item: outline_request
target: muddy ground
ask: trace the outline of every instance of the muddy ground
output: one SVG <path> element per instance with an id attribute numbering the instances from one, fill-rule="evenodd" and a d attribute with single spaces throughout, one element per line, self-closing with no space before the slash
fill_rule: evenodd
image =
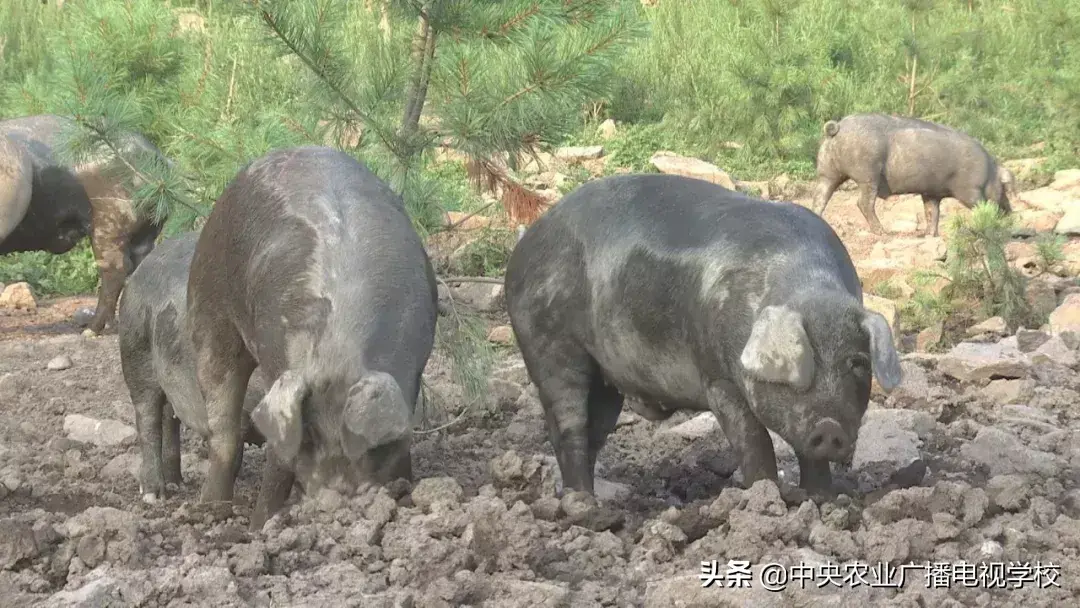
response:
<path id="1" fill-rule="evenodd" d="M 262 449 L 248 446 L 233 508 L 197 504 L 206 463 L 205 443 L 183 430 L 185 487 L 164 502 L 148 506 L 137 498 L 134 416 L 121 374 L 115 331 L 91 340 L 65 319 L 93 298 L 44 302 L 36 314 L 0 317 L 0 606 L 418 606 L 635 606 L 661 607 L 882 606 L 1069 606 L 1080 602 L 1080 388 L 1074 344 L 1026 333 L 1006 364 L 977 358 L 905 354 L 905 383 L 889 396 L 874 395 L 852 464 L 834 468 L 845 494 L 825 505 L 804 500 L 789 488 L 799 475 L 790 447 L 777 443 L 782 487 L 765 481 L 742 489 L 735 456 L 713 421 L 683 413 L 657 425 L 626 412 L 599 458 L 601 511 L 555 498 L 558 473 L 545 435 L 541 408 L 516 352 L 505 352 L 491 381 L 492 399 L 443 431 L 419 435 L 413 452 L 416 481 L 345 498 L 331 495 L 297 498 L 259 533 L 246 532 L 262 460 Z M 840 231 L 855 252 L 869 249 L 849 191 L 832 202 L 827 218 L 846 217 Z M 426 374 L 435 405 L 453 411 L 460 397 L 437 353 Z M 753 574 L 749 589 L 721 581 L 703 586 L 703 564 L 715 560 L 722 575 L 732 560 L 745 560 Z M 790 580 L 767 589 L 760 577 L 779 563 Z M 881 581 L 881 564 L 917 566 Z M 980 342 L 1005 358 L 1003 342 L 999 336 Z"/>

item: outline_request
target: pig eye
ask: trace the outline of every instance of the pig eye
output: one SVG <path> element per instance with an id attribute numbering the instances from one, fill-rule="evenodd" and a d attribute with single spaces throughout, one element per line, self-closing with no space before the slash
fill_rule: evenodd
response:
<path id="1" fill-rule="evenodd" d="M 864 376 L 869 375 L 871 363 L 869 357 L 862 354 L 852 356 L 848 360 L 848 364 L 851 371 L 860 376 Z"/>

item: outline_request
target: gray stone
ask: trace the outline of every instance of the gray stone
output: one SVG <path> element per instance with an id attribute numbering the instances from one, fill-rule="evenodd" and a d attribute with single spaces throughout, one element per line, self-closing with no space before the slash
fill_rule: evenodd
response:
<path id="1" fill-rule="evenodd" d="M 947 375 L 964 382 L 978 382 L 998 378 L 1021 378 L 1029 375 L 1030 363 L 1016 347 L 1003 341 L 998 343 L 984 343 L 962 342 L 956 345 L 938 361 L 938 369 Z"/>
<path id="2" fill-rule="evenodd" d="M 88 443 L 100 446 L 112 446 L 129 444 L 134 442 L 136 438 L 136 430 L 132 427 L 114 420 L 98 420 L 78 414 L 72 414 L 64 417 L 63 429 L 69 439 L 83 443 Z"/>
<path id="3" fill-rule="evenodd" d="M 47 369 L 51 371 L 61 371 L 69 369 L 74 365 L 70 357 L 66 355 L 60 355 L 51 359 L 47 364 Z"/>
<path id="4" fill-rule="evenodd" d="M 989 468 L 992 475 L 1036 473 L 1045 477 L 1054 477 L 1060 472 L 1060 466 L 1053 454 L 1031 449 L 1024 445 L 1016 436 L 996 428 L 983 427 L 972 441 L 961 447 L 961 454 L 965 459 L 985 465 Z"/>

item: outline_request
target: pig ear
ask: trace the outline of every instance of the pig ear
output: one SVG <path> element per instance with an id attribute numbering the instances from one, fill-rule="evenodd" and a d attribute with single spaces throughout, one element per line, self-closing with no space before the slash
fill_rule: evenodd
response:
<path id="1" fill-rule="evenodd" d="M 898 354 L 894 346 L 893 334 L 885 317 L 876 312 L 867 310 L 861 324 L 864 331 L 868 334 L 870 341 L 873 373 L 884 391 L 888 392 L 895 388 L 902 380 L 902 373 Z"/>
<path id="2" fill-rule="evenodd" d="M 789 384 L 801 392 L 811 385 L 815 370 L 814 356 L 809 338 L 804 329 L 801 315 L 783 306 L 767 306 L 759 313 L 740 358 L 743 367 L 753 377 L 761 381 Z"/>
<path id="3" fill-rule="evenodd" d="M 292 462 L 298 454 L 302 440 L 302 404 L 308 393 L 308 386 L 298 372 L 289 370 L 281 374 L 251 413 L 252 421 L 261 434 L 265 437 L 269 445 L 283 462 Z"/>
<path id="4" fill-rule="evenodd" d="M 383 372 L 371 372 L 351 387 L 342 418 L 341 439 L 345 453 L 352 461 L 358 461 L 370 450 L 409 437 L 411 433 L 411 413 L 398 384 L 392 376 Z"/>
<path id="5" fill-rule="evenodd" d="M 1007 185 L 1015 183 L 1015 177 L 1013 173 L 1007 168 L 1002 166 L 998 170 L 998 174 L 1000 182 Z"/>

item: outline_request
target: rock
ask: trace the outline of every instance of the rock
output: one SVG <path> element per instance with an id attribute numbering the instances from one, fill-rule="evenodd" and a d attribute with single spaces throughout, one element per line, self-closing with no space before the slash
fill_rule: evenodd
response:
<path id="1" fill-rule="evenodd" d="M 1034 396 L 1035 382 L 1029 379 L 998 379 L 990 382 L 987 386 L 982 388 L 980 392 L 984 397 L 998 404 L 1003 405 L 1028 401 Z"/>
<path id="2" fill-rule="evenodd" d="M 28 380 L 22 375 L 11 373 L 5 373 L 0 378 L 0 400 L 7 401 L 14 400 L 28 388 Z"/>
<path id="3" fill-rule="evenodd" d="M 73 323 L 78 327 L 86 327 L 92 320 L 95 314 L 95 310 L 93 308 L 85 307 L 81 307 L 73 313 L 72 318 Z"/>
<path id="4" fill-rule="evenodd" d="M 69 369 L 74 365 L 70 357 L 66 355 L 60 355 L 53 358 L 47 363 L 47 369 L 51 371 L 61 371 Z"/>
<path id="5" fill-rule="evenodd" d="M 597 134 L 603 139 L 612 139 L 617 133 L 617 127 L 615 121 L 609 118 L 602 122 L 597 129 Z"/>
<path id="6" fill-rule="evenodd" d="M 889 299 L 871 294 L 863 294 L 863 303 L 865 308 L 883 315 L 888 322 L 894 335 L 899 336 L 899 315 L 896 303 Z"/>
<path id="7" fill-rule="evenodd" d="M 104 576 L 92 580 L 75 590 L 57 592 L 50 597 L 47 604 L 48 608 L 92 608 L 122 605 L 119 582 L 110 577 Z"/>
<path id="8" fill-rule="evenodd" d="M 615 482 L 600 478 L 594 478 L 594 493 L 598 501 L 608 503 L 620 503 L 626 500 L 632 494 L 632 488 L 626 484 Z"/>
<path id="9" fill-rule="evenodd" d="M 998 475 L 990 479 L 987 485 L 987 493 L 991 503 L 1006 511 L 1018 511 L 1027 507 L 1029 495 L 1028 482 L 1022 475 Z"/>
<path id="10" fill-rule="evenodd" d="M 33 311 L 37 309 L 37 304 L 30 287 L 28 283 L 24 282 L 20 282 L 8 285 L 0 293 L 0 308 L 10 310 L 20 310 Z"/>
<path id="11" fill-rule="evenodd" d="M 1054 175 L 1053 182 L 1048 186 L 1053 190 L 1065 191 L 1080 188 L 1080 169 L 1073 169 L 1069 169 L 1057 171 Z"/>
<path id="12" fill-rule="evenodd" d="M 1059 334 L 1067 331 L 1076 332 L 1080 332 L 1080 293 L 1074 293 L 1067 296 L 1061 304 L 1050 314 L 1048 319 L 1049 329 L 1052 334 Z"/>
<path id="13" fill-rule="evenodd" d="M 38 556 L 39 552 L 33 529 L 30 524 L 13 519 L 0 519 L 0 570 L 12 570 L 20 561 L 33 559 Z"/>
<path id="14" fill-rule="evenodd" d="M 571 593 L 568 585 L 541 581 L 529 581 L 519 580 L 500 575 L 492 578 L 489 583 L 492 595 L 488 600 L 492 606 L 504 606 L 508 608 L 553 608 L 571 605 L 570 599 Z"/>
<path id="15" fill-rule="evenodd" d="M 63 428 L 65 433 L 69 439 L 83 443 L 88 443 L 100 446 L 113 446 L 129 444 L 135 441 L 137 434 L 134 428 L 114 420 L 98 420 L 77 414 L 71 414 L 64 417 Z"/>
<path id="16" fill-rule="evenodd" d="M 1014 435 L 993 427 L 984 427 L 979 431 L 974 440 L 961 447 L 961 454 L 965 459 L 988 466 L 992 475 L 1036 473 L 1049 478 L 1057 475 L 1060 468 L 1053 454 L 1028 448 Z"/>
<path id="17" fill-rule="evenodd" d="M 1050 335 L 1043 331 L 1020 328 L 1016 334 L 1017 347 L 1020 352 L 1024 353 L 1028 353 L 1032 352 L 1041 346 L 1050 339 Z"/>
<path id="18" fill-rule="evenodd" d="M 1055 226 L 1054 231 L 1055 233 L 1068 236 L 1080 236 L 1080 206 L 1075 206 L 1070 208 L 1064 213 Z"/>
<path id="19" fill-rule="evenodd" d="M 514 338 L 512 327 L 508 325 L 501 325 L 493 328 L 488 334 L 487 339 L 490 342 L 508 345 L 513 344 Z"/>
<path id="20" fill-rule="evenodd" d="M 913 485 L 920 482 L 925 471 L 926 465 L 919 449 L 923 439 L 935 428 L 936 422 L 929 414 L 920 411 L 889 408 L 875 408 L 867 411 L 857 439 L 851 465 L 865 491 L 886 485 L 899 473 L 903 471 L 904 485 Z"/>
<path id="21" fill-rule="evenodd" d="M 453 477 L 434 477 L 421 479 L 414 488 L 411 495 L 413 502 L 417 507 L 427 510 L 436 509 L 441 506 L 459 505 L 464 495 L 463 489 Z"/>
<path id="22" fill-rule="evenodd" d="M 1015 213 L 1017 221 L 1014 224 L 1013 231 L 1013 236 L 1022 237 L 1030 237 L 1042 233 L 1051 232 L 1056 226 L 1062 215 L 1061 211 L 1053 211 L 1035 208 L 1033 209 L 1024 209 Z"/>
<path id="23" fill-rule="evenodd" d="M 947 375 L 963 382 L 980 382 L 996 378 L 1017 378 L 1026 377 L 1029 372 L 1029 363 L 1015 347 L 1004 344 L 961 342 L 955 346 L 938 361 L 938 369 Z"/>
<path id="24" fill-rule="evenodd" d="M 1033 352 L 1028 355 L 1033 364 L 1041 364 L 1052 363 L 1070 368 L 1078 363 L 1078 355 L 1066 342 L 1060 335 L 1055 335 L 1041 345 Z"/>
<path id="25" fill-rule="evenodd" d="M 706 436 L 719 428 L 719 424 L 715 415 L 711 412 L 703 412 L 684 422 L 669 428 L 663 429 L 659 431 L 660 434 L 669 435 L 683 438 L 689 440 L 696 440 Z"/>
<path id="26" fill-rule="evenodd" d="M 481 312 L 493 312 L 502 309 L 504 302 L 504 286 L 500 283 L 476 282 L 461 282 L 451 288 L 455 301 L 463 303 Z"/>
<path id="27" fill-rule="evenodd" d="M 969 328 L 966 332 L 968 336 L 979 336 L 988 334 L 1002 336 L 1007 334 L 1008 330 L 1006 322 L 1001 316 L 996 316 L 985 320 Z"/>
<path id="28" fill-rule="evenodd" d="M 587 160 L 596 159 L 604 155 L 604 148 L 601 146 L 582 146 L 578 147 L 567 147 L 559 148 L 555 153 L 556 158 L 570 164 L 576 163 Z"/>
<path id="29" fill-rule="evenodd" d="M 137 479 L 141 460 L 139 455 L 131 453 L 125 453 L 117 456 L 111 460 L 101 469 L 100 474 L 103 478 L 117 480 L 129 476 Z"/>
<path id="30" fill-rule="evenodd" d="M 705 180 L 731 190 L 736 190 L 734 182 L 726 172 L 715 165 L 699 159 L 681 156 L 669 151 L 659 151 L 650 158 L 650 163 L 662 173 L 678 175 Z"/>

